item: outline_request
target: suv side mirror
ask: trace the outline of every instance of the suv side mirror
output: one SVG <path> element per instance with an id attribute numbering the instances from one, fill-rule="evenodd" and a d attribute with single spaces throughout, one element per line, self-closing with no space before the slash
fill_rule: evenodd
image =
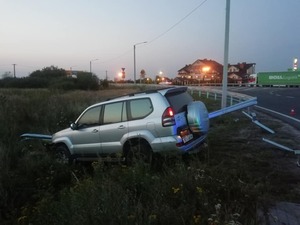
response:
<path id="1" fill-rule="evenodd" d="M 71 123 L 70 128 L 73 130 L 77 130 L 78 127 L 76 123 Z"/>

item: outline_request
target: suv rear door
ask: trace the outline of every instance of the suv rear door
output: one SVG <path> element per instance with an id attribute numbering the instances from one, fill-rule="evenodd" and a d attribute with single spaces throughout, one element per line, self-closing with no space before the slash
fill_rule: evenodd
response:
<path id="1" fill-rule="evenodd" d="M 141 134 L 142 136 L 146 131 L 155 134 L 155 122 L 152 117 L 152 119 L 148 117 L 153 111 L 154 109 L 151 99 L 148 97 L 145 97 L 136 99 L 129 100 L 127 101 L 129 132 L 131 137 L 129 138 L 139 138 Z"/>
<path id="2" fill-rule="evenodd" d="M 126 108 L 126 101 L 120 101 L 118 102 L 110 103 L 103 105 L 101 113 L 101 117 L 100 121 L 101 121 L 100 131 L 101 153 L 104 154 L 110 154 L 117 153 L 122 151 L 121 140 L 124 135 L 128 133 L 127 115 Z"/>

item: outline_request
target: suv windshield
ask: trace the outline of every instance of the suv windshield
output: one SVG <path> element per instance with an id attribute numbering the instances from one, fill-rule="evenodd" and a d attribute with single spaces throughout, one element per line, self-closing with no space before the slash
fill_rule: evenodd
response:
<path id="1" fill-rule="evenodd" d="M 167 93 L 165 97 L 166 97 L 172 108 L 175 112 L 176 113 L 182 112 L 185 108 L 185 106 L 191 102 L 193 102 L 193 98 L 192 97 L 188 92 L 184 91 L 185 92 L 177 92 Z"/>

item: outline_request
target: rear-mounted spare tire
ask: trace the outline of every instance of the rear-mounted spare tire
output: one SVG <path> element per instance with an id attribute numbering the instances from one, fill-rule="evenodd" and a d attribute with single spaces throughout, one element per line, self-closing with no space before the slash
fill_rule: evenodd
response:
<path id="1" fill-rule="evenodd" d="M 196 101 L 189 103 L 187 106 L 187 118 L 189 126 L 193 133 L 198 133 L 205 134 L 208 132 L 209 128 L 209 121 L 208 112 L 206 107 L 204 103 L 200 101 Z"/>

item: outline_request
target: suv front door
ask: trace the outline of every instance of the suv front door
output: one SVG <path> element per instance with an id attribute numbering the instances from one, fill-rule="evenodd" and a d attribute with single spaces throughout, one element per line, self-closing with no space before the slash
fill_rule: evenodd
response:
<path id="1" fill-rule="evenodd" d="M 73 142 L 74 154 L 89 156 L 87 155 L 99 155 L 100 153 L 100 141 L 99 137 L 100 125 L 99 121 L 100 117 L 101 106 L 97 106 L 86 110 L 82 115 L 77 121 L 76 124 L 77 128 L 72 132 L 71 139 L 72 144 Z"/>

